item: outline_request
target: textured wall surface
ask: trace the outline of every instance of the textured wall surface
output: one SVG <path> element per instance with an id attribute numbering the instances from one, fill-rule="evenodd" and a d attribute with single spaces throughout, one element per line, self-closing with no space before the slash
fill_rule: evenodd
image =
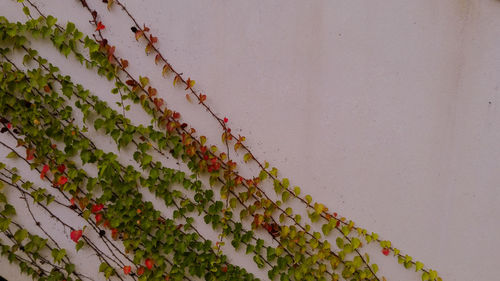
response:
<path id="1" fill-rule="evenodd" d="M 500 245 L 498 241 L 500 208 L 500 0 L 398 1 L 200 1 L 130 0 L 125 2 L 140 21 L 146 23 L 159 38 L 159 46 L 177 69 L 196 80 L 196 87 L 207 94 L 207 100 L 218 113 L 229 118 L 229 125 L 238 133 L 247 136 L 248 143 L 259 157 L 280 168 L 281 174 L 330 208 L 352 219 L 358 224 L 392 241 L 395 246 L 438 271 L 444 280 L 497 280 L 499 275 Z M 152 64 L 153 57 L 144 60 L 142 45 L 132 40 L 129 21 L 118 11 L 113 11 L 112 21 L 103 19 L 109 30 L 105 35 L 113 38 L 119 54 L 131 60 L 136 73 L 144 73 L 161 82 L 159 71 Z M 38 1 L 45 12 L 56 15 L 61 23 L 70 20 L 87 33 L 92 32 L 88 14 L 74 1 Z M 167 102 L 185 112 L 184 116 L 212 140 L 220 140 L 219 133 L 210 134 L 216 126 L 203 110 L 186 102 L 183 94 L 168 96 Z M 65 72 L 78 74 L 78 79 L 98 93 L 107 81 L 88 83 L 95 76 L 58 56 L 47 43 L 38 47 L 45 56 L 52 57 Z M 390 280 L 420 280 L 419 276 L 403 269 L 393 259 L 378 257 L 384 275 Z M 25 20 L 23 13 L 14 1 L 0 0 L 0 14 L 12 20 Z M 5 259 L 0 259 L 0 272 L 11 280 L 22 280 L 15 268 L 9 268 Z M 253 261 L 244 259 L 237 262 L 255 271 Z M 172 92 L 171 81 L 156 87 Z M 106 13 L 98 0 L 86 0 Z M 61 239 L 68 240 L 68 233 L 61 233 Z"/>

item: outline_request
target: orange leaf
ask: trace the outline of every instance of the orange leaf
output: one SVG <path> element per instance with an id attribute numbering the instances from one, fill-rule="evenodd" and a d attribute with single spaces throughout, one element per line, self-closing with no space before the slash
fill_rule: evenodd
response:
<path id="1" fill-rule="evenodd" d="M 165 64 L 162 71 L 162 75 L 165 76 L 167 74 L 168 74 L 171 69 L 169 65 L 170 64 Z"/>
<path id="2" fill-rule="evenodd" d="M 137 30 L 137 32 L 135 34 L 136 41 L 138 41 L 138 40 L 142 35 L 143 37 L 143 31 L 139 30 Z"/>
<path id="3" fill-rule="evenodd" d="M 153 44 L 158 42 L 158 38 L 153 36 L 150 34 L 150 40 L 151 44 Z"/>
<path id="4" fill-rule="evenodd" d="M 241 143 L 239 142 L 238 142 L 234 144 L 234 150 L 236 151 L 241 147 Z"/>
<path id="5" fill-rule="evenodd" d="M 152 48 L 151 42 L 150 44 L 149 42 L 145 49 L 146 54 L 149 54 Z"/>
<path id="6" fill-rule="evenodd" d="M 204 94 L 200 94 L 199 97 L 199 103 L 203 103 L 206 99 L 208 97 Z"/>
<path id="7" fill-rule="evenodd" d="M 146 32 L 150 31 L 150 30 L 147 26 L 143 25 L 143 31 Z"/>
<path id="8" fill-rule="evenodd" d="M 159 62 L 161 58 L 160 54 L 157 54 L 155 58 L 155 64 L 159 64 L 157 63 Z"/>
<path id="9" fill-rule="evenodd" d="M 150 97 L 155 96 L 157 94 L 157 90 L 155 88 L 149 87 L 148 88 L 148 93 Z"/>
<path id="10" fill-rule="evenodd" d="M 189 94 L 186 94 L 186 98 L 188 101 L 188 102 L 192 103 L 192 101 Z"/>
<path id="11" fill-rule="evenodd" d="M 195 81 L 190 79 L 189 77 L 186 82 L 186 86 L 185 90 L 187 90 L 191 88 L 195 85 Z"/>

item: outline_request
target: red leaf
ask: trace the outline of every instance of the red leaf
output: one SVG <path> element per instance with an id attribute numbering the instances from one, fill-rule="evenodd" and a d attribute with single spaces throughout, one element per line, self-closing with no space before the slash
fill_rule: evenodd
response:
<path id="1" fill-rule="evenodd" d="M 75 198 L 74 197 L 70 199 L 70 203 L 73 207 L 75 204 Z"/>
<path id="2" fill-rule="evenodd" d="M 105 29 L 105 24 L 104 26 L 100 20 L 98 23 L 95 31 L 99 31 Z"/>
<path id="3" fill-rule="evenodd" d="M 165 101 L 161 98 L 155 98 L 154 101 L 154 103 L 158 109 L 160 109 L 164 102 Z"/>
<path id="4" fill-rule="evenodd" d="M 57 168 L 60 173 L 64 173 L 64 172 L 66 168 L 64 164 L 62 164 L 57 167 Z"/>
<path id="5" fill-rule="evenodd" d="M 223 123 L 228 123 L 228 118 L 226 116 L 223 121 L 225 122 Z"/>
<path id="6" fill-rule="evenodd" d="M 97 213 L 103 209 L 104 207 L 104 205 L 102 204 L 96 204 L 92 206 L 91 211 L 91 212 L 95 214 L 96 213 Z"/>
<path id="7" fill-rule="evenodd" d="M 154 261 L 151 259 L 147 258 L 145 261 L 145 263 L 146 267 L 150 270 L 152 269 L 154 265 Z"/>
<path id="8" fill-rule="evenodd" d="M 130 274 L 131 270 L 131 266 L 124 266 L 123 269 L 124 274 L 126 275 Z"/>
<path id="9" fill-rule="evenodd" d="M 8 129 L 11 129 L 12 128 L 12 124 L 10 123 L 8 123 L 7 126 Z"/>
<path id="10" fill-rule="evenodd" d="M 386 256 L 388 256 L 390 252 L 391 251 L 387 248 L 383 248 L 385 249 L 382 249 L 382 253 Z"/>
<path id="11" fill-rule="evenodd" d="M 102 213 L 99 213 L 95 215 L 96 224 L 98 224 L 102 221 L 103 215 L 102 217 Z"/>
<path id="12" fill-rule="evenodd" d="M 174 112 L 173 115 L 174 120 L 175 119 L 179 119 L 180 117 L 180 113 L 178 112 Z"/>
<path id="13" fill-rule="evenodd" d="M 222 272 L 225 273 L 226 273 L 228 269 L 227 266 L 223 266 L 221 269 Z"/>
<path id="14" fill-rule="evenodd" d="M 144 23 L 143 27 L 143 31 L 146 32 L 150 31 L 150 30 L 147 26 L 146 27 Z"/>
<path id="15" fill-rule="evenodd" d="M 59 177 L 57 182 L 56 185 L 57 186 L 61 186 L 65 184 L 66 182 L 67 184 L 68 179 L 64 176 L 60 176 L 62 177 Z"/>
<path id="16" fill-rule="evenodd" d="M 145 271 L 144 267 L 141 266 L 137 271 L 137 275 L 140 276 L 143 274 L 144 274 L 144 269 Z"/>
<path id="17" fill-rule="evenodd" d="M 48 171 L 49 171 L 50 168 L 46 163 L 43 167 L 43 168 L 40 174 L 40 178 L 43 179 L 44 179 L 45 176 Z"/>
<path id="18" fill-rule="evenodd" d="M 83 232 L 82 230 L 73 230 L 70 235 L 71 239 L 72 240 L 76 243 L 78 243 L 78 241 L 81 237 Z"/>
<path id="19" fill-rule="evenodd" d="M 36 152 L 32 149 L 29 149 L 29 147 L 26 151 L 27 157 L 26 155 L 26 160 L 33 160 L 34 158 L 34 152 Z"/>

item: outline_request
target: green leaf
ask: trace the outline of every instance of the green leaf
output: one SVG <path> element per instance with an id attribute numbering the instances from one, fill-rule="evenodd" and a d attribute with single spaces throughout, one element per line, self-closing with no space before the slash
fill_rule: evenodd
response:
<path id="1" fill-rule="evenodd" d="M 0 231 L 6 231 L 8 228 L 10 224 L 11 220 L 12 219 L 0 217 Z"/>
<path id="2" fill-rule="evenodd" d="M 416 272 L 417 272 L 422 269 L 423 269 L 424 265 L 422 262 L 418 261 L 416 263 Z"/>
<path id="3" fill-rule="evenodd" d="M 297 196 L 299 196 L 301 192 L 301 191 L 300 187 L 296 186 L 294 188 L 294 194 Z"/>
<path id="4" fill-rule="evenodd" d="M 305 198 L 306 201 L 309 205 L 312 201 L 312 197 L 310 195 L 306 195 Z"/>
<path id="5" fill-rule="evenodd" d="M 11 159 L 17 158 L 17 154 L 13 151 L 12 151 L 5 157 Z"/>
<path id="6" fill-rule="evenodd" d="M 30 16 L 30 12 L 27 6 L 24 6 L 23 9 L 23 11 L 26 16 Z"/>
<path id="7" fill-rule="evenodd" d="M 426 281 L 429 280 L 429 274 L 426 272 L 424 272 L 421 277 L 422 281 Z"/>
<path id="8" fill-rule="evenodd" d="M 353 239 L 352 237 L 351 243 L 354 249 L 356 249 L 360 246 L 361 242 L 360 241 L 358 238 L 354 237 Z"/>
<path id="9" fill-rule="evenodd" d="M 78 251 L 83 247 L 85 243 L 83 239 L 82 239 L 80 240 L 79 240 L 75 247 L 76 249 L 76 251 Z"/>
<path id="10" fill-rule="evenodd" d="M 48 27 L 52 27 L 57 21 L 57 19 L 50 15 L 46 17 L 46 23 Z"/>
<path id="11" fill-rule="evenodd" d="M 60 263 L 66 255 L 66 250 L 64 249 L 60 249 L 54 248 L 51 254 L 53 258 L 55 263 Z"/>
<path id="12" fill-rule="evenodd" d="M 26 239 L 28 235 L 28 231 L 24 229 L 18 229 L 14 235 L 14 239 L 19 243 L 20 243 L 25 239 Z"/>
<path id="13" fill-rule="evenodd" d="M 143 166 L 147 166 L 150 162 L 151 164 L 152 158 L 152 156 L 148 154 L 145 154 L 143 158 L 141 163 L 142 165 Z"/>

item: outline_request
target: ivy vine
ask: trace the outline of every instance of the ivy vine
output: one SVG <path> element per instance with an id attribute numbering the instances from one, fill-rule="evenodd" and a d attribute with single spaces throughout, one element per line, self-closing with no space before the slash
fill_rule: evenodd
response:
<path id="1" fill-rule="evenodd" d="M 37 236 L 15 221 L 16 211 L 4 194 L 0 192 L 0 231 L 7 237 L 8 243 L 1 242 L 2 254 L 18 264 L 22 272 L 40 280 L 78 280 L 91 279 L 79 271 L 66 252 L 38 221 L 31 209 L 33 205 L 40 206 L 48 216 L 68 230 L 78 252 L 84 247 L 94 252 L 101 262 L 98 270 L 106 279 L 163 280 L 190 280 L 194 277 L 209 280 L 258 280 L 251 272 L 232 263 L 223 251 L 227 240 L 238 253 L 249 255 L 260 268 L 267 270 L 269 280 L 385 280 L 362 246 L 375 242 L 384 256 L 391 254 L 406 268 L 419 272 L 422 280 L 442 280 L 435 271 L 392 246 L 390 241 L 380 239 L 378 234 L 367 231 L 308 195 L 304 195 L 300 187 L 292 187 L 289 179 L 280 177 L 277 168 L 257 158 L 245 141 L 246 137 L 234 134 L 229 125 L 229 119 L 216 114 L 207 101 L 207 96 L 196 89 L 194 80 L 176 70 L 157 46 L 158 39 L 120 0 L 105 0 L 110 15 L 102 16 L 85 0 L 79 0 L 96 32 L 87 36 L 72 23 L 58 24 L 55 16 L 45 14 L 32 0 L 18 1 L 28 21 L 13 23 L 0 16 L 0 41 L 7 47 L 0 49 L 1 63 L 0 90 L 1 145 L 10 152 L 6 158 L 22 160 L 26 166 L 35 170 L 47 186 L 43 188 L 23 178 L 19 171 L 27 168 L 8 168 L 11 162 L 0 165 L 0 184 L 20 194 L 33 221 L 46 237 Z M 106 23 L 116 13 L 122 13 L 130 19 L 131 39 L 145 44 L 145 55 L 153 54 L 162 76 L 171 81 L 174 87 L 184 87 L 187 102 L 196 101 L 220 126 L 222 148 L 212 144 L 191 125 L 184 122 L 180 112 L 165 103 L 167 94 L 158 91 L 147 76 L 134 76 L 128 70 L 129 62 L 106 35 L 108 30 Z M 114 84 L 111 94 L 120 96 L 117 110 L 101 99 L 106 93 L 92 93 L 30 47 L 30 43 L 36 40 L 49 41 L 65 57 L 74 56 L 78 62 Z M 95 134 L 112 140 L 118 151 L 133 150 L 132 164 L 125 164 L 115 152 L 103 150 L 93 138 Z M 78 229 L 61 219 L 51 208 L 54 203 L 86 221 L 86 228 Z M 146 126 L 126 117 L 126 111 L 137 104 L 151 117 L 151 124 Z M 217 235 L 217 240 L 209 240 L 196 226 L 208 224 Z M 155 203 L 144 199 L 144 193 L 152 194 L 170 213 L 161 212 Z M 259 167 L 259 174 L 252 177 L 242 176 L 252 162 Z M 108 250 L 103 252 L 88 234 L 92 230 Z M 186 168 L 169 167 L 167 163 L 174 158 Z M 297 206 L 301 205 L 308 218 L 303 220 Z M 244 151 L 242 159 L 235 159 L 236 151 Z M 52 259 L 46 257 L 44 249 L 49 249 Z M 265 183 L 270 183 L 275 189 L 267 190 Z"/>

